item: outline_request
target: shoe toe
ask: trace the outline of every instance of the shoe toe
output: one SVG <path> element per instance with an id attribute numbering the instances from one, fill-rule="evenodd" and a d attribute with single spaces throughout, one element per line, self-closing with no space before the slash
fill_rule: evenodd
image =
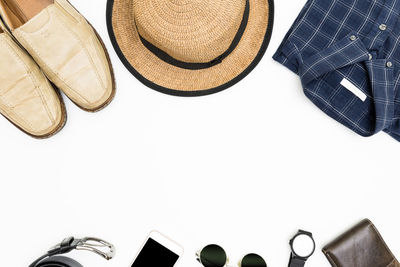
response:
<path id="1" fill-rule="evenodd" d="M 82 108 L 88 111 L 95 111 L 99 109 L 106 104 L 112 96 L 113 92 L 113 85 L 111 81 L 111 78 L 102 80 L 95 75 L 96 71 L 94 70 L 89 70 L 85 73 L 81 73 L 73 78 L 70 84 L 73 84 L 73 88 L 74 92 L 77 92 L 76 96 L 72 100 Z"/>
<path id="2" fill-rule="evenodd" d="M 45 100 L 40 97 L 36 101 L 32 106 L 35 106 L 35 110 L 33 110 L 33 114 L 35 114 L 35 116 L 30 117 L 30 124 L 32 127 L 32 135 L 36 137 L 48 137 L 56 133 L 61 129 L 64 124 L 65 118 L 65 114 L 61 107 L 63 105 L 58 99 L 54 98 L 51 100 Z M 26 114 L 28 117 L 29 119 L 29 114 Z"/>
<path id="3" fill-rule="evenodd" d="M 13 90 L 15 94 L 12 97 L 14 104 L 10 115 L 13 122 L 24 131 L 32 136 L 39 138 L 49 137 L 59 131 L 64 124 L 65 118 L 65 113 L 63 110 L 63 104 L 57 94 L 51 86 L 45 86 L 37 87 L 30 90 L 26 90 L 22 93 L 17 90 Z"/>

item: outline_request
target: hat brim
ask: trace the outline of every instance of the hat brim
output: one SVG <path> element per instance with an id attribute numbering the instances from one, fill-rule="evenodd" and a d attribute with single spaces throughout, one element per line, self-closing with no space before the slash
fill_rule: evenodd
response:
<path id="1" fill-rule="evenodd" d="M 250 0 L 250 10 L 248 23 L 245 31 L 239 43 L 233 52 L 219 64 L 206 69 L 195 70 L 183 69 L 167 63 L 158 57 L 145 47 L 141 41 L 132 17 L 132 9 L 131 0 L 108 0 L 107 5 L 107 21 L 108 31 L 113 45 L 119 57 L 127 69 L 140 81 L 147 86 L 157 91 L 171 95 L 182 96 L 199 96 L 211 94 L 219 92 L 232 86 L 241 80 L 251 72 L 261 60 L 269 44 L 272 33 L 274 16 L 274 5 L 273 0 Z"/>

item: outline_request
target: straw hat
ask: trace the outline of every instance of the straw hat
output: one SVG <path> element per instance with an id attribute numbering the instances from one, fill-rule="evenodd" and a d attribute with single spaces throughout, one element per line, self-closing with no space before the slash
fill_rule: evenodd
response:
<path id="1" fill-rule="evenodd" d="M 243 79 L 257 64 L 262 58 L 269 43 L 272 32 L 273 20 L 273 0 L 108 0 L 107 9 L 108 30 L 113 44 L 120 58 L 131 73 L 147 86 L 158 91 L 169 94 L 183 96 L 199 96 L 218 92 L 231 86 Z"/>

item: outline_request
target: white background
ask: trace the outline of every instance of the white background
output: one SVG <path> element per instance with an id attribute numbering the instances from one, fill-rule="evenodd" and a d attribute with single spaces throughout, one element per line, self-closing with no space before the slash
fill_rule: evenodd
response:
<path id="1" fill-rule="evenodd" d="M 85 15 L 97 29 L 108 47 L 115 69 L 118 89 L 116 97 L 109 107 L 97 114 L 89 114 L 80 110 L 67 100 L 68 122 L 62 132 L 47 140 L 36 140 L 22 134 L 4 119 L 0 119 L 0 159 L 1 165 L 0 208 L 0 253 L 2 266 L 26 266 L 51 246 L 67 236 L 97 236 L 114 243 L 117 248 L 117 257 L 109 262 L 87 252 L 73 253 L 86 266 L 129 267 L 132 259 L 150 231 L 156 229 L 171 237 L 185 248 L 185 253 L 179 265 L 183 267 L 201 266 L 195 261 L 195 251 L 210 242 L 224 246 L 234 265 L 244 253 L 255 252 L 263 256 L 271 267 L 287 266 L 289 255 L 288 240 L 300 228 L 314 232 L 318 250 L 306 265 L 312 267 L 330 266 L 321 252 L 322 247 L 338 235 L 367 216 L 375 223 L 394 253 L 400 256 L 399 227 L 399 175 L 400 145 L 384 133 L 370 138 L 362 138 L 323 114 L 303 95 L 298 77 L 270 58 L 306 1 L 277 0 L 274 33 L 267 53 L 256 69 L 244 80 L 232 88 L 214 95 L 197 98 L 182 98 L 165 95 L 149 89 L 136 80 L 122 65 L 113 50 L 107 34 L 105 18 L 106 0 L 72 0 L 72 4 Z"/>

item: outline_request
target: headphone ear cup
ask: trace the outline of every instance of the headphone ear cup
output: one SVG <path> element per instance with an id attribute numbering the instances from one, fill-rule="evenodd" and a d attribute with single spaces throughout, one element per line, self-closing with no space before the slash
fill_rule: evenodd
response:
<path id="1" fill-rule="evenodd" d="M 38 263 L 35 267 L 83 267 L 81 264 L 74 260 L 70 258 L 62 256 L 52 256 Z"/>

